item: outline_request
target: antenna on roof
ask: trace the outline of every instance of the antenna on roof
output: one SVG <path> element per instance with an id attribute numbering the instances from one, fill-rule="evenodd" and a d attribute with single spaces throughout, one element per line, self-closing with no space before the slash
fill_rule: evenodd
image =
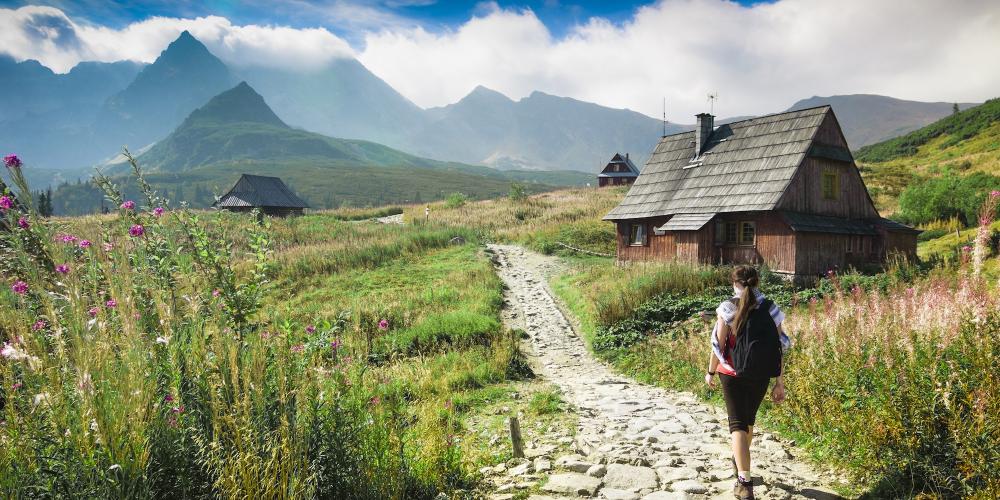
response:
<path id="1" fill-rule="evenodd" d="M 717 92 L 712 92 L 714 93 L 709 93 L 707 96 L 710 106 L 710 114 L 714 114 L 714 102 L 718 99 L 719 95 Z"/>
<path id="2" fill-rule="evenodd" d="M 662 126 L 663 128 L 661 137 L 666 137 L 666 128 L 667 124 L 666 113 L 666 100 L 664 96 L 663 101 L 663 115 Z"/>

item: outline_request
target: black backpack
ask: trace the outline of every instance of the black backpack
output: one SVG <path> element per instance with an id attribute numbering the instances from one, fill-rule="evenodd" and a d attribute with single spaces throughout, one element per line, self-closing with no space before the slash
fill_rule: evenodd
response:
<path id="1" fill-rule="evenodd" d="M 732 353 L 733 367 L 737 376 L 758 379 L 772 378 L 781 375 L 782 351 L 778 329 L 770 313 L 772 302 L 766 298 L 755 308 L 750 311 L 740 333 L 736 338 Z"/>

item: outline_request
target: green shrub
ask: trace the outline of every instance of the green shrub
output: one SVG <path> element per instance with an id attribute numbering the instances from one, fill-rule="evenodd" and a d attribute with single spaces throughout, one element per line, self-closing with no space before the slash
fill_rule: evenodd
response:
<path id="1" fill-rule="evenodd" d="M 468 199 L 464 194 L 456 192 L 448 195 L 445 200 L 445 207 L 449 209 L 459 208 L 465 205 Z"/>
<path id="2" fill-rule="evenodd" d="M 508 198 L 512 201 L 519 202 L 525 200 L 527 197 L 527 193 L 523 184 L 512 182 L 510 188 Z"/>
<path id="3" fill-rule="evenodd" d="M 966 226 L 978 225 L 978 214 L 980 206 L 991 191 L 1000 189 L 1000 177 L 979 172 L 963 177 L 949 172 L 940 177 L 929 178 L 912 184 L 902 191 L 899 200 L 899 215 L 906 221 L 916 224 L 930 223 L 938 220 L 956 217 Z"/>

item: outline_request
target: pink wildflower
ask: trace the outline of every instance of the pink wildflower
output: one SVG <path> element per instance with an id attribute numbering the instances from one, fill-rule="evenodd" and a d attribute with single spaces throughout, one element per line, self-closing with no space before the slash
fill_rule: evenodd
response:
<path id="1" fill-rule="evenodd" d="M 972 249 L 972 247 L 968 245 L 966 245 L 961 248 L 962 252 L 967 253 L 971 251 Z"/>
<path id="2" fill-rule="evenodd" d="M 0 196 L 0 209 L 6 210 L 7 209 L 11 209 L 13 206 L 13 201 L 9 196 L 3 195 L 5 196 Z"/>
<path id="3" fill-rule="evenodd" d="M 43 329 L 47 326 L 47 322 L 45 320 L 39 319 L 32 326 L 32 330 L 34 331 L 38 331 Z"/>
<path id="4" fill-rule="evenodd" d="M 88 310 L 88 312 L 89 316 L 93 318 L 97 316 L 99 310 L 97 307 L 93 307 Z"/>
<path id="5" fill-rule="evenodd" d="M 113 250 L 114 249 L 114 245 L 111 243 L 104 243 L 103 245 L 103 249 L 105 252 L 109 252 Z"/>
<path id="6" fill-rule="evenodd" d="M 12 385 L 11 388 L 12 391 L 16 391 L 24 386 L 22 382 L 17 382 Z"/>
<path id="7" fill-rule="evenodd" d="M 92 246 L 92 242 L 88 240 L 84 239 L 79 241 L 79 247 L 83 249 L 86 249 L 91 247 Z"/>
<path id="8" fill-rule="evenodd" d="M 305 346 L 301 344 L 297 344 L 299 345 L 295 345 L 290 348 L 291 352 L 298 353 L 304 352 Z"/>
<path id="9" fill-rule="evenodd" d="M 131 200 L 125 200 L 120 206 L 120 208 L 127 210 L 133 210 L 135 207 L 135 202 Z"/>
<path id="10" fill-rule="evenodd" d="M 77 239 L 76 237 L 68 234 L 63 234 L 56 237 L 61 240 L 64 243 L 74 243 L 78 240 Z"/>
<path id="11" fill-rule="evenodd" d="M 389 326 L 389 321 L 386 319 L 381 319 L 378 324 L 378 328 L 382 330 L 388 330 Z"/>
<path id="12" fill-rule="evenodd" d="M 166 394 L 163 400 L 168 403 L 171 402 L 175 401 L 174 400 L 173 396 L 170 394 Z"/>
<path id="13" fill-rule="evenodd" d="M 3 157 L 4 165 L 9 169 L 14 169 L 22 167 L 22 162 L 19 157 L 15 154 L 10 154 Z"/>
<path id="14" fill-rule="evenodd" d="M 141 224 L 136 224 L 131 226 L 129 230 L 129 235 L 133 237 L 141 237 L 144 233 L 144 228 Z"/>
<path id="15" fill-rule="evenodd" d="M 70 271 L 70 267 L 66 264 L 60 264 L 55 267 L 55 271 L 61 274 L 68 274 Z"/>
<path id="16" fill-rule="evenodd" d="M 109 299 L 105 304 L 107 308 L 114 308 L 118 305 L 116 300 L 114 299 Z"/>
<path id="17" fill-rule="evenodd" d="M 316 327 L 313 325 L 308 325 L 305 329 L 307 333 L 311 334 L 316 332 Z"/>
<path id="18" fill-rule="evenodd" d="M 379 396 L 375 396 L 370 399 L 370 404 L 373 406 L 377 406 L 381 403 L 381 399 Z"/>
<path id="19" fill-rule="evenodd" d="M 172 407 L 171 412 L 175 414 L 179 414 L 183 413 L 185 409 L 183 405 L 179 405 L 181 406 Z"/>
<path id="20" fill-rule="evenodd" d="M 221 295 L 221 291 L 218 289 L 216 289 L 212 291 L 212 296 L 214 297 L 218 297 Z"/>
<path id="21" fill-rule="evenodd" d="M 992 190 L 990 194 L 991 197 L 994 198 L 1000 197 L 1000 190 Z"/>
<path id="22" fill-rule="evenodd" d="M 22 295 L 27 293 L 29 288 L 27 283 L 23 281 L 19 280 L 14 282 L 11 286 L 12 291 L 17 294 Z"/>
<path id="23" fill-rule="evenodd" d="M 30 225 L 30 224 L 27 218 L 23 216 L 18 219 L 17 224 L 21 229 L 25 229 L 25 230 L 29 229 Z"/>
<path id="24" fill-rule="evenodd" d="M 163 215 L 164 211 L 165 211 L 163 207 L 157 207 L 153 209 L 153 213 L 155 217 L 159 217 Z"/>
<path id="25" fill-rule="evenodd" d="M 261 338 L 264 340 L 268 340 L 273 334 L 270 332 L 266 331 L 262 331 L 261 334 Z"/>

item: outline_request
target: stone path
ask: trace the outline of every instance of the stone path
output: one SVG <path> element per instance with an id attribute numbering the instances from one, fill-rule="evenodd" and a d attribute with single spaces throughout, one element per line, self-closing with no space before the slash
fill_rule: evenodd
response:
<path id="1" fill-rule="evenodd" d="M 524 349 L 540 375 L 560 387 L 564 399 L 578 412 L 579 422 L 571 454 L 548 456 L 541 450 L 527 450 L 533 462 L 515 462 L 498 471 L 496 500 L 513 499 L 513 484 L 523 475 L 545 481 L 541 488 L 548 496 L 535 495 L 528 498 L 537 500 L 580 496 L 614 499 L 732 498 L 733 474 L 724 411 L 703 403 L 690 393 L 670 391 L 638 383 L 616 373 L 593 357 L 556 304 L 547 285 L 547 277 L 559 268 L 558 261 L 515 246 L 489 245 L 499 274 L 507 286 L 505 315 L 510 327 L 523 329 L 529 335 Z M 753 450 L 753 473 L 757 498 L 837 498 L 810 466 L 794 458 L 793 447 L 764 432 L 755 438 Z"/>
<path id="2" fill-rule="evenodd" d="M 379 217 L 374 219 L 377 223 L 384 224 L 404 224 L 404 217 L 402 213 L 398 214 L 383 217 Z"/>

